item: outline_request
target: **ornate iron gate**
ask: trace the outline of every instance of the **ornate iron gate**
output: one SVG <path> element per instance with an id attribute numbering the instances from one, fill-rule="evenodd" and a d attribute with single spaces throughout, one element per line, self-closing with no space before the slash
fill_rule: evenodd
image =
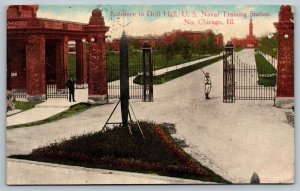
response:
<path id="1" fill-rule="evenodd" d="M 232 103 L 236 100 L 274 100 L 276 93 L 275 89 L 276 85 L 277 76 L 276 63 L 276 59 L 272 56 L 267 55 L 260 52 L 255 52 L 256 62 L 257 63 L 249 64 L 241 61 L 238 57 L 233 55 L 233 51 L 231 52 L 225 48 L 225 52 L 223 62 L 223 103 L 228 103 L 226 102 Z"/>
<path id="2" fill-rule="evenodd" d="M 150 44 L 141 50 L 133 50 L 129 51 L 128 57 L 129 63 L 129 89 L 130 99 L 143 99 L 143 101 L 153 101 L 153 70 L 154 66 L 151 48 Z M 107 52 L 107 67 L 108 89 L 108 98 L 113 99 L 120 97 L 120 67 L 119 52 L 113 51 L 115 52 Z"/>
<path id="3" fill-rule="evenodd" d="M 276 63 L 276 59 L 272 56 L 267 55 L 260 52 L 255 52 L 256 63 L 249 64 L 242 62 L 236 55 L 235 62 L 235 100 L 274 100 L 276 93 L 275 89 L 276 85 L 277 77 Z"/>
<path id="4" fill-rule="evenodd" d="M 120 67 L 119 52 L 108 52 L 107 55 L 107 67 L 108 89 L 108 98 L 112 99 L 119 98 L 120 96 Z M 129 64 L 129 89 L 130 99 L 142 99 L 142 85 L 135 83 L 134 82 L 135 76 L 141 74 L 142 74 L 141 56 L 141 52 L 137 51 L 133 51 L 135 52 L 130 52 L 128 56 Z"/>
<path id="5" fill-rule="evenodd" d="M 53 68 L 48 67 L 48 65 L 46 65 L 46 99 L 51 98 L 68 98 L 68 89 L 65 84 L 63 78 L 59 75 L 57 75 L 62 73 L 61 70 L 60 70 Z"/>

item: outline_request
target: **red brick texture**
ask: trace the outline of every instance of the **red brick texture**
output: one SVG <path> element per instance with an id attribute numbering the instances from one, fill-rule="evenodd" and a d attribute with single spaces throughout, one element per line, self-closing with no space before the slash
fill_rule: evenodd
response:
<path id="1" fill-rule="evenodd" d="M 76 84 L 78 85 L 82 85 L 87 84 L 87 70 L 86 53 L 86 44 L 81 41 L 76 41 Z"/>
<path id="2" fill-rule="evenodd" d="M 9 89 L 26 89 L 28 98 L 39 99 L 44 99 L 46 92 L 46 83 L 56 83 L 58 88 L 65 88 L 69 75 L 68 52 L 68 41 L 76 41 L 76 53 L 77 84 L 82 85 L 89 83 L 89 95 L 96 97 L 107 96 L 106 61 L 105 38 L 105 33 L 109 30 L 106 26 L 100 9 L 94 9 L 92 15 L 88 24 L 73 23 L 54 20 L 37 18 L 36 13 L 39 6 L 31 5 L 14 5 L 8 7 L 7 14 L 7 37 L 8 41 L 7 66 L 7 85 Z M 88 82 L 88 70 L 86 54 L 86 44 L 82 43 L 82 39 L 86 39 L 91 45 L 90 64 L 89 71 L 90 77 Z"/>
<path id="3" fill-rule="evenodd" d="M 89 89 L 88 93 L 89 97 L 89 100 L 92 100 L 96 102 L 104 102 L 103 98 L 106 99 L 108 91 L 107 88 L 106 60 L 105 36 L 105 34 L 108 30 L 108 27 L 105 26 L 104 17 L 103 19 L 102 13 L 99 9 L 95 9 L 92 13 L 89 23 L 85 28 L 85 30 L 90 32 L 90 36 L 89 57 L 89 65 L 88 69 L 89 73 L 88 83 Z"/>
<path id="4" fill-rule="evenodd" d="M 27 78 L 26 83 L 27 81 L 27 95 L 30 96 L 43 96 L 46 94 L 45 83 L 45 39 L 44 35 L 30 35 L 28 38 L 26 46 L 26 67 L 27 75 L 26 73 Z"/>
<path id="5" fill-rule="evenodd" d="M 26 56 L 25 43 L 24 41 L 16 40 L 9 40 L 7 44 L 7 59 L 10 64 L 8 65 L 7 70 L 8 85 L 7 89 L 26 89 Z"/>
<path id="6" fill-rule="evenodd" d="M 278 33 L 278 66 L 277 89 L 277 97 L 294 97 L 294 25 L 293 20 L 294 20 L 292 11 L 291 6 L 287 5 L 282 5 L 279 14 L 279 22 L 274 23 Z"/>
<path id="7" fill-rule="evenodd" d="M 89 95 L 107 95 L 107 85 L 106 64 L 106 53 L 105 48 L 104 37 L 102 36 L 98 36 L 96 41 L 91 43 L 90 45 L 89 60 Z"/>

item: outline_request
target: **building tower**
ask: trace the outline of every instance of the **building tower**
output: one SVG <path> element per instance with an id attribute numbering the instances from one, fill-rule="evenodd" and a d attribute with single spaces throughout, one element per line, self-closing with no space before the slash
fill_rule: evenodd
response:
<path id="1" fill-rule="evenodd" d="M 253 37 L 253 28 L 252 17 L 250 17 L 249 30 L 249 36 L 252 37 Z"/>
<path id="2" fill-rule="evenodd" d="M 246 48 L 256 48 L 258 46 L 259 42 L 259 41 L 255 36 L 253 33 L 253 22 L 252 17 L 250 17 L 249 28 L 249 34 L 245 37 L 247 38 L 243 38 L 237 39 L 239 38 L 234 38 L 233 37 L 232 42 L 234 46 L 235 47 L 236 47 L 240 46 Z"/>

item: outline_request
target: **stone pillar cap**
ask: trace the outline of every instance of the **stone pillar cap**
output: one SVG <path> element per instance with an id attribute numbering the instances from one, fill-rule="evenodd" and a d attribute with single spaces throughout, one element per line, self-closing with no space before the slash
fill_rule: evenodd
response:
<path id="1" fill-rule="evenodd" d="M 104 26 L 105 24 L 104 19 L 102 15 L 102 11 L 98 8 L 94 9 L 92 12 L 92 16 L 91 16 L 89 21 L 89 25 L 97 25 Z"/>

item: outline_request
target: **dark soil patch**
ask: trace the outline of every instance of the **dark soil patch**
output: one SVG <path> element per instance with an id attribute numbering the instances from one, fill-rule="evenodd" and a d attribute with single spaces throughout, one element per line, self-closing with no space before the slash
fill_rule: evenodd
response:
<path id="1" fill-rule="evenodd" d="M 292 112 L 286 112 L 286 115 L 288 123 L 294 128 L 295 127 L 294 124 L 294 113 Z"/>
<path id="2" fill-rule="evenodd" d="M 146 173 L 152 173 L 169 176 L 193 179 L 204 181 L 223 183 L 230 183 L 209 169 L 205 167 L 185 153 L 171 137 L 167 129 L 149 122 L 140 122 L 145 138 L 144 140 L 137 126 L 133 125 L 131 130 L 134 135 L 130 135 L 128 129 L 117 126 L 112 129 L 107 129 L 106 131 L 87 134 L 73 137 L 69 140 L 64 140 L 61 142 L 55 142 L 50 145 L 33 150 L 31 154 L 27 155 L 15 155 L 10 157 L 14 158 L 54 163 L 86 167 L 91 168 L 99 168 L 137 172 Z"/>

